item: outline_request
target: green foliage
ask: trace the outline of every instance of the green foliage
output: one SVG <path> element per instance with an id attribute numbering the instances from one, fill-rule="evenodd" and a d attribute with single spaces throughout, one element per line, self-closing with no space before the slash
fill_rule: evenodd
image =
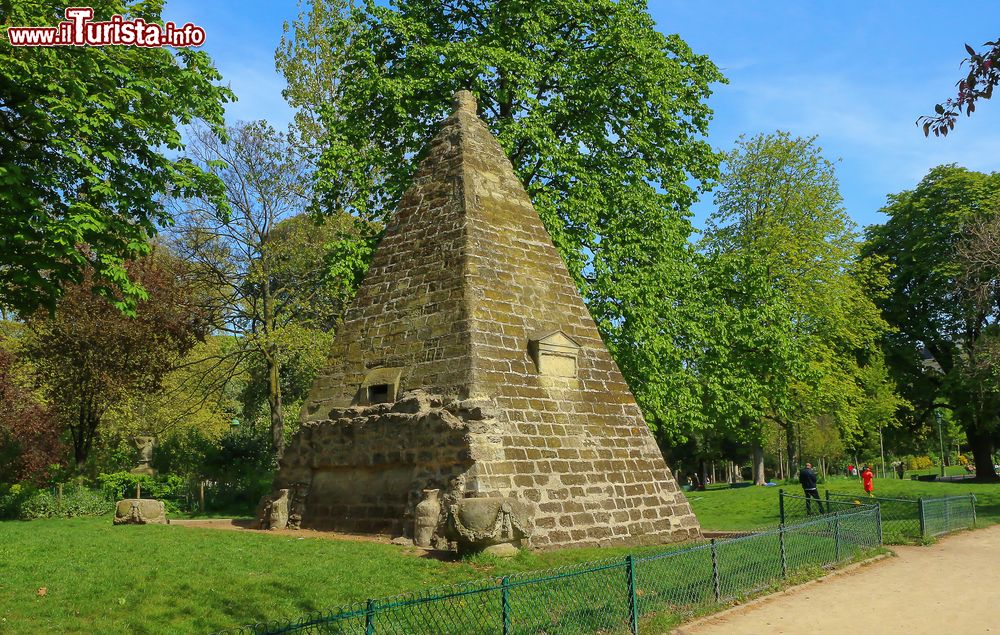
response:
<path id="1" fill-rule="evenodd" d="M 126 46 L 86 47 L 14 47 L 5 45 L 0 48 L 0 209 L 0 304 L 9 305 L 25 316 L 40 305 L 52 310 L 64 284 L 82 282 L 85 270 L 94 272 L 95 291 L 108 297 L 120 308 L 130 312 L 147 295 L 142 286 L 130 276 L 124 262 L 148 253 L 148 239 L 171 218 L 156 199 L 169 191 L 219 193 L 218 183 L 188 161 L 168 158 L 165 153 L 183 148 L 179 126 L 200 118 L 218 127 L 224 119 L 223 103 L 234 99 L 231 90 L 218 84 L 220 76 L 206 52 Z M 61 18 L 65 3 L 38 0 L 0 4 L 0 23 L 7 25 L 52 25 Z M 108 19 L 113 13 L 160 23 L 162 1 L 95 0 L 95 21 Z"/>
<path id="2" fill-rule="evenodd" d="M 748 442 L 762 443 L 768 421 L 787 431 L 790 454 L 794 454 L 795 431 L 804 425 L 818 430 L 818 417 L 828 418 L 848 442 L 867 426 L 888 424 L 900 403 L 880 361 L 879 339 L 887 327 L 871 298 L 884 283 L 885 275 L 877 261 L 861 261 L 855 228 L 844 210 L 833 164 L 824 158 L 814 138 L 794 138 L 784 132 L 741 139 L 726 158 L 726 168 L 715 200 L 719 210 L 710 217 L 703 241 L 710 292 L 707 298 L 709 341 L 701 367 L 710 417 Z"/>
<path id="3" fill-rule="evenodd" d="M 173 232 L 173 248 L 192 264 L 193 276 L 207 295 L 215 330 L 233 336 L 230 349 L 204 359 L 205 372 L 214 372 L 220 367 L 249 374 L 243 405 L 244 416 L 256 416 L 262 400 L 266 400 L 270 415 L 274 452 L 281 455 L 286 401 L 300 402 L 327 350 L 328 332 L 334 329 L 366 266 L 361 259 L 370 253 L 362 232 L 368 224 L 340 213 L 324 219 L 303 214 L 310 196 L 311 168 L 302 150 L 264 122 L 242 123 L 228 130 L 228 142 L 209 129 L 197 128 L 189 151 L 194 162 L 221 180 L 231 213 L 227 215 L 210 197 L 175 198 L 178 223 Z M 223 376 L 221 386 L 230 383 Z"/>
<path id="4" fill-rule="evenodd" d="M 126 498 L 134 498 L 136 494 L 136 487 L 141 486 L 142 492 L 146 492 L 148 497 L 156 498 L 152 493 L 155 482 L 153 477 L 145 474 L 133 474 L 125 471 L 108 474 L 100 474 L 98 480 L 101 490 L 108 499 L 115 500 Z"/>
<path id="5" fill-rule="evenodd" d="M 118 472 L 107 474 L 101 474 L 97 477 L 101 493 L 106 498 L 113 501 L 135 497 L 138 485 L 142 497 L 162 500 L 165 504 L 167 513 L 175 513 L 181 510 L 189 508 L 188 502 L 191 498 L 188 480 L 178 475 L 172 474 L 159 474 L 154 477 L 143 474 L 133 474 L 129 472 Z"/>
<path id="6" fill-rule="evenodd" d="M 205 337 L 205 315 L 193 303 L 193 290 L 181 280 L 185 268 L 177 259 L 158 253 L 127 264 L 130 276 L 146 288 L 148 298 L 137 305 L 134 317 L 125 316 L 107 300 L 94 292 L 99 283 L 94 274 L 87 272 L 82 283 L 67 286 L 54 314 L 42 310 L 29 317 L 30 335 L 23 346 L 24 355 L 31 360 L 37 380 L 45 391 L 61 427 L 70 433 L 76 467 L 84 468 L 102 422 L 109 411 L 141 394 L 157 392 L 161 388 L 163 379 L 177 361 Z"/>
<path id="7" fill-rule="evenodd" d="M 906 470 L 922 470 L 934 467 L 935 465 L 934 461 L 928 456 L 905 456 L 900 460 L 904 461 Z"/>
<path id="8" fill-rule="evenodd" d="M 206 463 L 217 447 L 218 439 L 207 435 L 205 431 L 197 427 L 190 427 L 165 436 L 159 442 L 154 452 L 152 466 L 161 473 L 174 474 L 180 475 L 189 480 L 200 480 L 205 478 L 207 473 Z"/>
<path id="9" fill-rule="evenodd" d="M 480 115 L 505 150 L 582 293 L 605 340 L 638 399 L 651 426 L 666 430 L 686 430 L 700 413 L 700 394 L 690 366 L 688 343 L 698 341 L 701 316 L 697 308 L 689 207 L 717 176 L 718 157 L 703 138 L 712 112 L 705 103 L 713 83 L 725 80 L 709 58 L 694 53 L 680 37 L 658 33 L 643 1 L 475 2 L 440 3 L 403 0 L 384 7 L 372 0 L 352 10 L 339 0 L 313 0 L 288 31 L 276 59 L 288 82 L 287 99 L 297 109 L 301 134 L 320 155 L 316 179 L 318 207 L 325 213 L 348 212 L 368 220 L 387 221 L 440 119 L 449 111 L 452 92 L 469 88 L 478 98 Z"/>
<path id="10" fill-rule="evenodd" d="M 31 480 L 37 484 L 42 482 L 66 460 L 66 448 L 61 439 L 60 428 L 52 409 L 42 402 L 38 395 L 24 385 L 17 358 L 8 348 L 16 348 L 13 342 L 0 333 L 0 482 L 13 482 Z"/>
<path id="11" fill-rule="evenodd" d="M 7 519 L 30 520 L 41 518 L 69 518 L 85 516 L 101 516 L 113 512 L 113 505 L 110 499 L 100 492 L 79 484 L 64 485 L 61 502 L 54 488 L 39 488 L 26 484 L 14 484 L 4 490 L 0 487 L 0 518 Z"/>
<path id="12" fill-rule="evenodd" d="M 890 219 L 884 224 L 869 228 L 866 254 L 872 259 L 882 259 L 892 265 L 886 296 L 879 301 L 886 319 L 895 329 L 885 340 L 886 357 L 896 379 L 914 406 L 909 422 L 912 431 L 931 424 L 934 409 L 948 407 L 964 429 L 974 450 L 978 478 L 995 478 L 991 450 L 1000 439 L 1000 335 L 995 328 L 1000 315 L 1000 296 L 997 292 L 1000 268 L 1000 174 L 982 174 L 954 166 L 933 168 L 915 189 L 890 196 L 888 205 L 882 210 Z"/>
<path id="13" fill-rule="evenodd" d="M 218 495 L 217 505 L 227 505 L 241 503 L 251 508 L 270 489 L 274 468 L 274 461 L 268 428 L 264 426 L 243 425 L 222 436 L 211 454 L 206 457 L 205 470 L 207 478 L 216 483 Z"/>

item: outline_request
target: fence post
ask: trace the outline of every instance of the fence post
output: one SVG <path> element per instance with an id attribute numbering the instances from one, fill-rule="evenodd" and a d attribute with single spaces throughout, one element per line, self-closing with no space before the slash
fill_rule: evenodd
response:
<path id="1" fill-rule="evenodd" d="M 638 615 L 637 598 L 635 578 L 635 565 L 632 554 L 625 557 L 627 578 L 629 627 L 631 635 L 638 635 Z"/>
<path id="2" fill-rule="evenodd" d="M 141 483 L 137 481 L 136 484 L 136 499 L 140 499 L 141 497 Z"/>
<path id="3" fill-rule="evenodd" d="M 881 504 L 876 501 L 876 515 L 877 529 L 878 543 L 880 547 L 883 543 L 883 528 L 881 512 Z"/>
<path id="4" fill-rule="evenodd" d="M 205 507 L 205 500 L 204 481 L 200 481 L 199 486 L 199 509 L 200 513 L 204 514 L 206 512 Z"/>
<path id="5" fill-rule="evenodd" d="M 919 518 L 920 534 L 922 538 L 926 536 L 926 525 L 925 514 L 924 501 L 921 496 L 918 500 L 918 512 Z"/>
<path id="6" fill-rule="evenodd" d="M 782 578 L 787 578 L 787 561 L 785 539 L 785 528 L 784 524 L 779 524 L 779 543 L 780 547 L 781 569 Z"/>
<path id="7" fill-rule="evenodd" d="M 785 523 L 785 516 L 784 493 L 784 489 L 779 489 L 779 503 L 780 523 L 783 524 Z"/>
<path id="8" fill-rule="evenodd" d="M 976 527 L 977 522 L 976 507 L 975 502 L 976 504 L 976 498 L 974 494 L 970 494 L 970 500 L 972 515 L 972 527 Z"/>
<path id="9" fill-rule="evenodd" d="M 711 540 L 711 550 L 713 574 L 713 582 L 715 598 L 717 602 L 721 602 L 721 584 L 716 541 L 713 537 Z"/>
<path id="10" fill-rule="evenodd" d="M 509 590 L 509 577 L 505 575 L 502 579 L 501 588 L 502 627 L 502 635 L 510 635 L 510 625 Z"/>
<path id="11" fill-rule="evenodd" d="M 839 517 L 840 511 L 834 513 L 834 523 L 835 545 L 835 563 L 840 561 L 841 544 L 840 537 L 840 526 Z"/>
<path id="12" fill-rule="evenodd" d="M 951 531 L 952 527 L 951 523 L 950 502 L 950 497 L 946 497 L 944 500 L 944 513 L 945 521 L 944 525 L 947 531 Z"/>
<path id="13" fill-rule="evenodd" d="M 375 631 L 374 623 L 375 617 L 375 604 L 377 602 L 373 599 L 368 599 L 366 607 L 366 616 L 365 635 L 374 635 Z"/>
<path id="14" fill-rule="evenodd" d="M 63 484 L 59 483 L 57 487 L 57 512 L 61 515 L 62 510 L 63 488 Z M 974 504 L 973 507 L 974 510 Z"/>

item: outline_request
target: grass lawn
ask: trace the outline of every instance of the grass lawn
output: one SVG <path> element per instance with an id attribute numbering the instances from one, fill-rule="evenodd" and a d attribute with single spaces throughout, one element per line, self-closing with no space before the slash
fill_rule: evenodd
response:
<path id="1" fill-rule="evenodd" d="M 588 561 L 666 551 L 666 547 L 634 548 L 582 548 L 543 553 L 523 553 L 510 560 L 483 557 L 450 563 L 406 554 L 405 547 L 367 542 L 355 542 L 173 526 L 113 526 L 109 517 L 0 522 L 0 633 L 203 633 L 260 620 L 296 617 L 306 612 L 334 608 L 349 603 L 468 580 Z M 47 588 L 44 598 L 37 595 L 40 587 Z"/>
<path id="2" fill-rule="evenodd" d="M 110 517 L 0 522 L 0 633 L 203 633 L 256 621 L 297 617 L 310 611 L 332 609 L 355 602 L 459 582 L 596 560 L 661 553 L 669 548 L 582 548 L 543 553 L 524 553 L 508 561 L 485 557 L 449 562 L 408 554 L 406 549 L 391 545 L 173 526 L 113 527 Z M 777 488 L 745 488 L 692 492 L 687 495 L 705 530 L 745 529 L 778 524 Z M 640 563 L 637 574 L 645 612 L 661 606 L 691 605 L 712 592 L 700 567 L 681 565 L 681 561 L 707 557 L 707 553 L 696 553 L 657 565 Z M 1000 523 L 1000 485 L 876 480 L 876 492 L 881 495 L 935 496 L 976 493 L 980 524 Z M 762 550 L 759 563 L 747 545 L 719 554 L 726 584 L 744 585 L 739 580 L 774 567 L 775 544 Z M 618 582 L 601 590 L 570 589 L 555 604 L 568 611 L 585 597 L 591 610 L 606 603 L 617 609 Z M 789 554 L 802 552 L 802 567 L 812 566 L 809 559 L 830 549 L 829 536 L 816 536 L 796 545 L 789 541 Z M 835 491 L 860 491 L 859 481 L 835 477 L 822 486 Z M 617 568 L 607 574 L 616 581 L 622 574 Z M 786 491 L 800 493 L 798 486 L 788 485 Z M 675 623 L 677 617 L 665 614 L 668 623 Z M 691 597 L 679 603 L 677 593 Z"/>
<path id="3" fill-rule="evenodd" d="M 704 530 L 736 530 L 773 526 L 779 523 L 778 489 L 783 488 L 790 494 L 802 495 L 802 490 L 796 483 L 777 487 L 747 487 L 731 489 L 724 485 L 710 486 L 709 490 L 687 492 L 687 496 Z M 977 499 L 977 517 L 980 526 L 1000 522 L 1000 484 L 984 484 L 960 482 L 926 482 L 892 479 L 875 479 L 874 490 L 877 496 L 933 497 L 975 494 Z M 862 500 L 863 491 L 860 480 L 837 476 L 827 478 L 825 483 L 819 485 L 820 496 L 827 489 L 837 492 L 857 492 Z"/>

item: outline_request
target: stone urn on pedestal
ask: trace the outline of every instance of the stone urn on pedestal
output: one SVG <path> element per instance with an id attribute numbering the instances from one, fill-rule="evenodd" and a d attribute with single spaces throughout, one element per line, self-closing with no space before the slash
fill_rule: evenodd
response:
<path id="1" fill-rule="evenodd" d="M 430 547 L 433 536 L 437 528 L 440 516 L 441 508 L 438 489 L 424 489 L 422 501 L 417 504 L 415 511 L 414 530 L 414 543 L 420 547 Z"/>
<path id="2" fill-rule="evenodd" d="M 152 436 L 143 435 L 141 436 L 136 436 L 131 439 L 138 453 L 138 465 L 134 468 L 130 470 L 130 473 L 144 475 L 155 476 L 156 472 L 151 466 L 154 447 L 156 443 L 156 439 Z"/>

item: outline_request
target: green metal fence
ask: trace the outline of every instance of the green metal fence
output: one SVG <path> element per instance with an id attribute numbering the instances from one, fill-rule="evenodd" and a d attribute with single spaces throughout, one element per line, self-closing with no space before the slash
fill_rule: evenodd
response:
<path id="1" fill-rule="evenodd" d="M 359 603 L 289 621 L 253 624 L 221 633 L 255 635 L 285 633 L 396 635 L 423 633 L 478 635 L 617 633 L 639 634 L 639 618 L 662 613 L 687 616 L 704 607 L 762 592 L 804 568 L 827 566 L 853 558 L 880 545 L 880 520 L 876 506 L 862 506 L 753 534 L 644 556 L 633 556 L 483 580 Z"/>
<path id="2" fill-rule="evenodd" d="M 821 515 L 838 512 L 844 512 L 859 509 L 877 507 L 876 502 L 867 498 L 863 499 L 840 500 L 828 498 L 824 500 L 789 493 L 779 488 L 779 514 L 780 522 L 784 524 L 799 522 Z"/>
<path id="3" fill-rule="evenodd" d="M 940 535 L 954 531 L 974 527 L 976 523 L 975 496 L 971 494 L 967 496 L 956 496 L 932 498 L 923 498 L 918 500 L 920 524 L 923 536 L 927 537 Z"/>
<path id="4" fill-rule="evenodd" d="M 850 501 L 861 500 L 867 502 L 877 503 L 880 507 L 883 524 L 884 541 L 889 544 L 903 544 L 919 541 L 924 535 L 921 528 L 919 499 L 900 497 L 870 497 L 858 493 L 838 492 L 827 491 L 825 495 L 827 499 L 837 501 Z"/>
<path id="5" fill-rule="evenodd" d="M 817 505 L 817 500 L 791 494 L 779 489 L 779 512 L 782 522 L 793 522 L 816 514 L 818 508 L 824 513 L 861 506 L 874 505 L 879 506 L 882 523 L 883 541 L 887 544 L 904 544 L 954 531 L 973 527 L 975 523 L 975 497 L 971 495 L 952 496 L 931 498 L 872 497 L 859 493 L 826 491 L 822 503 Z"/>
<path id="6" fill-rule="evenodd" d="M 879 505 L 883 522 L 884 542 L 891 544 L 907 543 L 975 526 L 975 496 L 971 494 L 928 498 L 886 497 L 859 497 L 863 501 L 873 501 Z M 831 500 L 859 500 L 858 495 L 848 493 L 827 491 L 826 496 Z"/>

